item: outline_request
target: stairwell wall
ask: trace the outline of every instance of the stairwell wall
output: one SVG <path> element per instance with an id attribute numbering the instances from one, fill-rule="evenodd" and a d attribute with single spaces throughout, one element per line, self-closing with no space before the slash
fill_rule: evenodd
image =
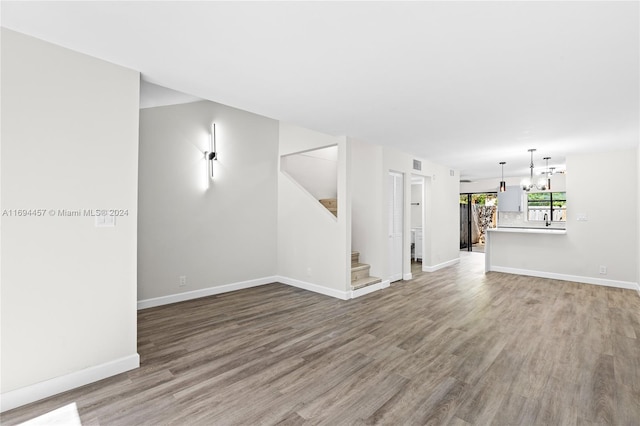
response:
<path id="1" fill-rule="evenodd" d="M 336 218 L 298 183 L 281 171 L 279 163 L 278 184 L 277 244 L 278 262 L 278 277 L 285 283 L 347 300 L 350 287 L 350 262 L 351 206 L 347 170 L 349 151 L 346 138 L 327 135 L 285 123 L 280 123 L 279 142 L 279 157 L 290 154 L 333 145 L 338 145 L 337 189 L 338 213 Z"/>
<path id="2" fill-rule="evenodd" d="M 323 199 L 337 199 L 337 146 L 334 146 L 281 157 L 281 170 L 287 174 L 299 183 L 311 194 L 318 200 Z"/>

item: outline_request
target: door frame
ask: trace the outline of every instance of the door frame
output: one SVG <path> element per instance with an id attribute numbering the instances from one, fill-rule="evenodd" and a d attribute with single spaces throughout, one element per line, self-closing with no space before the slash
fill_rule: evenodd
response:
<path id="1" fill-rule="evenodd" d="M 389 215 L 387 225 L 388 242 L 387 251 L 387 256 L 389 263 L 388 270 L 388 274 L 390 282 L 398 281 L 404 279 L 405 247 L 406 236 L 405 234 L 406 192 L 405 188 L 406 184 L 406 180 L 405 173 L 393 170 L 389 170 L 387 176 L 388 179 L 392 177 L 400 179 L 400 185 L 394 185 L 394 188 L 400 188 L 402 198 L 400 216 L 401 223 L 400 230 L 400 234 L 401 243 L 399 248 L 400 264 L 400 268 L 399 273 L 393 270 L 394 263 L 393 260 L 398 254 L 394 252 L 392 241 L 394 233 L 389 229 L 393 219 L 393 213 L 389 208 L 395 206 L 397 190 L 388 194 L 389 200 L 388 205 L 388 213 Z"/>
<path id="2" fill-rule="evenodd" d="M 420 226 L 422 231 L 421 258 L 421 262 L 425 263 L 424 262 L 425 254 L 426 253 L 425 246 L 425 213 L 426 203 L 425 201 L 426 197 L 425 190 L 426 180 L 424 176 L 416 174 L 411 174 L 411 189 L 415 184 L 420 186 L 421 199 L 420 212 Z M 413 209 L 410 207 L 410 221 L 409 228 L 411 233 L 413 228 L 412 226 L 413 212 L 412 214 Z M 413 200 L 409 200 L 409 205 L 412 206 L 413 204 Z M 410 264 L 412 260 L 413 262 L 414 257 L 412 257 L 410 252 Z M 414 184 L 414 178 L 417 181 Z M 417 247 L 415 251 L 417 254 Z M 413 193 L 413 190 L 410 191 Z"/>
<path id="3" fill-rule="evenodd" d="M 459 251 L 467 250 L 465 251 L 471 252 L 473 251 L 472 234 L 472 199 L 474 195 L 495 195 L 497 201 L 498 192 L 494 191 L 482 191 L 478 192 L 461 192 L 459 197 L 466 196 L 467 198 L 467 216 L 466 220 L 467 224 L 466 229 L 467 227 L 467 247 L 460 247 Z"/>

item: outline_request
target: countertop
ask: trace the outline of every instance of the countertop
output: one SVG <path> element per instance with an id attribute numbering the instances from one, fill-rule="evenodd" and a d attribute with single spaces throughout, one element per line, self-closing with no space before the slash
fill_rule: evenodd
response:
<path id="1" fill-rule="evenodd" d="M 566 229 L 540 228 L 528 228 L 506 227 L 501 228 L 491 228 L 486 230 L 491 232 L 510 233 L 514 233 L 537 234 L 567 235 L 565 234 L 567 233 Z"/>

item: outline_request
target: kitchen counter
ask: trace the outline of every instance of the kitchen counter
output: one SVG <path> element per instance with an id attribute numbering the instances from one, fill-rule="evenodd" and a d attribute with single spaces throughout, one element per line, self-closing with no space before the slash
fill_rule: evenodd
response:
<path id="1" fill-rule="evenodd" d="M 535 228 L 513 227 L 505 227 L 501 228 L 496 228 L 488 229 L 486 230 L 492 232 L 513 233 L 536 234 L 547 234 L 564 235 L 567 233 L 566 229 L 548 228 Z"/>
<path id="2" fill-rule="evenodd" d="M 529 269 L 522 267 L 531 263 L 528 259 L 532 258 L 536 259 L 541 257 L 541 253 L 545 253 L 546 248 L 554 246 L 558 244 L 564 243 L 565 237 L 558 237 L 562 235 L 567 235 L 567 229 L 530 227 L 531 228 L 519 227 L 504 227 L 500 228 L 487 229 L 486 235 L 485 254 L 485 272 L 496 270 L 502 270 Z M 493 253 L 495 249 L 498 251 L 497 255 L 499 259 L 494 259 Z"/>

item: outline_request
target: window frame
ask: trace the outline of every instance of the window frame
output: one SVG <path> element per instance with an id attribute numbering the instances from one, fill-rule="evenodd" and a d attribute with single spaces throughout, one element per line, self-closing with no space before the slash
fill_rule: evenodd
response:
<path id="1" fill-rule="evenodd" d="M 526 194 L 526 215 L 527 221 L 536 222 L 541 222 L 545 219 L 530 219 L 530 213 L 532 210 L 530 203 L 544 203 L 544 205 L 532 206 L 548 210 L 550 211 L 548 222 L 559 222 L 566 223 L 566 206 L 567 200 L 566 191 L 546 191 L 544 192 L 532 192 Z M 548 199 L 534 200 L 530 200 L 529 196 L 534 194 L 548 194 Z M 554 211 L 564 211 L 564 220 L 553 220 Z M 557 202 L 564 202 L 563 206 L 553 206 Z M 554 198 L 554 194 L 564 194 L 559 198 Z"/>

